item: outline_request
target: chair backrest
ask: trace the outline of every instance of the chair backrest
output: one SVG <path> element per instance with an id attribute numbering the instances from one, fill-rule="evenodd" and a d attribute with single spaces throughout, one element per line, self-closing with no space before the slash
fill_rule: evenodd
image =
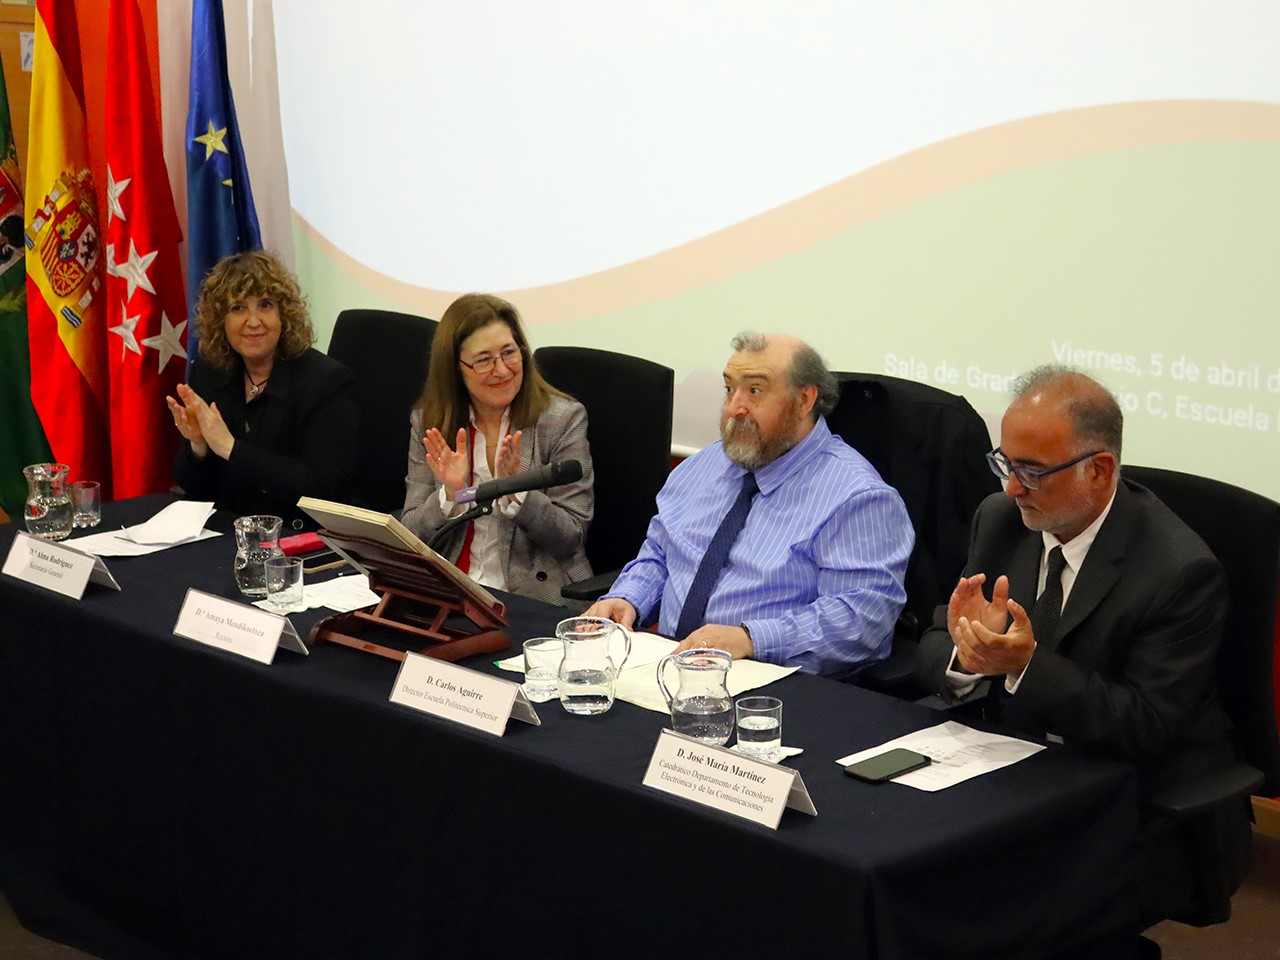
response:
<path id="1" fill-rule="evenodd" d="M 588 418 L 588 438 L 594 470 L 594 517 L 586 542 L 586 553 L 595 573 L 617 570 L 636 556 L 656 510 L 656 497 L 670 470 L 674 375 L 671 368 L 637 357 L 589 347 L 539 347 L 534 356 L 543 376 L 554 386 L 572 395 L 586 407 Z"/>
<path id="2" fill-rule="evenodd" d="M 1001 487 L 984 458 L 991 445 L 986 424 L 966 399 L 936 387 L 894 377 L 857 373 L 837 373 L 841 398 L 828 420 L 829 427 L 860 452 L 902 497 L 915 531 L 916 541 L 906 575 L 907 601 L 903 616 L 917 636 L 928 625 L 937 605 L 946 601 L 965 564 L 972 516 L 983 499 Z"/>
<path id="3" fill-rule="evenodd" d="M 342 311 L 337 318 L 327 353 L 347 366 L 355 376 L 360 419 L 360 448 L 359 469 L 350 499 L 355 504 L 388 513 L 404 505 L 410 412 L 425 383 L 437 322 L 420 316 L 374 309 L 351 309 Z"/>
<path id="4" fill-rule="evenodd" d="M 1170 470 L 1123 465 L 1122 476 L 1151 490 L 1203 539 L 1225 568 L 1230 598 L 1230 608 L 1218 660 L 1218 685 L 1223 706 L 1234 724 L 1245 762 L 1261 771 L 1267 779 L 1260 795 L 1280 795 L 1280 739 L 1278 735 L 1273 673 L 1277 604 L 1280 593 L 1280 504 L 1261 495 L 1215 480 Z"/>

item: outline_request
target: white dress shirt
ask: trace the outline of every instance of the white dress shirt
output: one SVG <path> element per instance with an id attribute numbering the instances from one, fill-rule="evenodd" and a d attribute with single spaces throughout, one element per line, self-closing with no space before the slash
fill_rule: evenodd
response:
<path id="1" fill-rule="evenodd" d="M 498 516 L 499 511 L 507 520 L 516 518 L 524 501 L 524 494 L 514 494 L 501 497 L 495 503 L 495 513 L 474 519 L 474 532 L 470 549 L 469 576 L 484 587 L 506 590 L 499 526 L 504 520 Z M 483 431 L 476 428 L 474 410 L 471 410 L 471 435 L 472 439 L 470 485 L 475 486 L 495 478 L 488 465 L 487 442 Z M 469 506 L 448 500 L 443 484 L 438 493 L 442 515 L 449 519 L 464 512 Z M 506 436 L 509 430 L 510 411 L 508 407 L 502 418 L 499 435 Z"/>

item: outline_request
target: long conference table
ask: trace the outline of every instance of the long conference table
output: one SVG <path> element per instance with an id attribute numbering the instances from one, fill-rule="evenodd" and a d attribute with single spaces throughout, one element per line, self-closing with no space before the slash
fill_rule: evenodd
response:
<path id="1" fill-rule="evenodd" d="M 222 536 L 147 556 L 107 560 L 121 593 L 92 585 L 78 602 L 0 575 L 0 885 L 26 928 L 111 960 L 266 958 L 393 960 L 413 958 L 583 957 L 1042 958 L 1136 925 L 1132 856 L 1140 801 L 1133 768 L 1052 746 L 1025 761 L 935 793 L 851 780 L 834 759 L 940 721 L 937 712 L 844 684 L 796 674 L 768 688 L 784 700 L 784 743 L 805 748 L 789 764 L 802 773 L 819 815 L 786 811 L 777 832 L 649 789 L 640 782 L 666 717 L 621 702 L 600 718 L 570 717 L 555 702 L 539 705 L 540 728 L 513 721 L 500 739 L 388 702 L 397 662 L 327 643 L 304 656 L 281 650 L 270 667 L 171 634 L 188 586 L 235 599 L 233 536 Z M 564 610 L 507 596 L 511 641 L 552 633 Z M 105 506 L 104 525 L 138 523 L 168 500 L 150 497 Z M 0 558 L 7 555 L 18 526 L 0 526 Z M 322 610 L 292 616 L 303 637 Z M 209 526 L 229 532 L 231 518 L 220 510 Z M 465 664 L 495 674 L 491 656 Z"/>

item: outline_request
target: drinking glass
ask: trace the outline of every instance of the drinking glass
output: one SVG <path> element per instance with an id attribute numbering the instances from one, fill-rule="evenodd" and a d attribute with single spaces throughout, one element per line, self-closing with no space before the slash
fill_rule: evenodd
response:
<path id="1" fill-rule="evenodd" d="M 740 697 L 735 703 L 736 717 L 737 750 L 746 756 L 775 763 L 781 758 L 782 700 L 767 696 Z"/>
<path id="2" fill-rule="evenodd" d="M 303 568 L 302 559 L 298 557 L 279 556 L 267 558 L 264 563 L 267 594 L 267 599 L 271 612 L 280 614 L 298 611 L 304 609 L 303 598 Z"/>
<path id="3" fill-rule="evenodd" d="M 540 637 L 527 640 L 522 644 L 525 673 L 523 688 L 526 698 L 533 702 L 547 702 L 559 697 L 559 683 L 558 676 L 560 665 L 563 659 L 563 641 L 554 637 Z"/>
<path id="4" fill-rule="evenodd" d="M 70 496 L 73 508 L 73 523 L 76 528 L 90 528 L 98 525 L 101 519 L 101 487 L 97 481 L 76 481 L 70 485 Z"/>

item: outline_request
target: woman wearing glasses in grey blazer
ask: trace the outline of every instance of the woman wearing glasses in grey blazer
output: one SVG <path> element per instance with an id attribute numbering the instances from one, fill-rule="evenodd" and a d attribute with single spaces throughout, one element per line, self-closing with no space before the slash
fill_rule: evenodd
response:
<path id="1" fill-rule="evenodd" d="M 562 461 L 577 460 L 583 469 L 581 479 L 559 486 L 503 496 L 494 502 L 494 512 L 461 525 L 439 549 L 480 584 L 559 604 L 561 585 L 592 576 L 583 545 L 593 513 L 592 471 L 584 406 L 548 384 L 539 374 L 516 308 L 504 300 L 487 294 L 466 294 L 446 309 L 435 335 L 427 380 L 411 419 L 406 497 L 402 522 L 426 541 L 449 519 L 466 511 L 454 498 L 462 489 Z"/>

